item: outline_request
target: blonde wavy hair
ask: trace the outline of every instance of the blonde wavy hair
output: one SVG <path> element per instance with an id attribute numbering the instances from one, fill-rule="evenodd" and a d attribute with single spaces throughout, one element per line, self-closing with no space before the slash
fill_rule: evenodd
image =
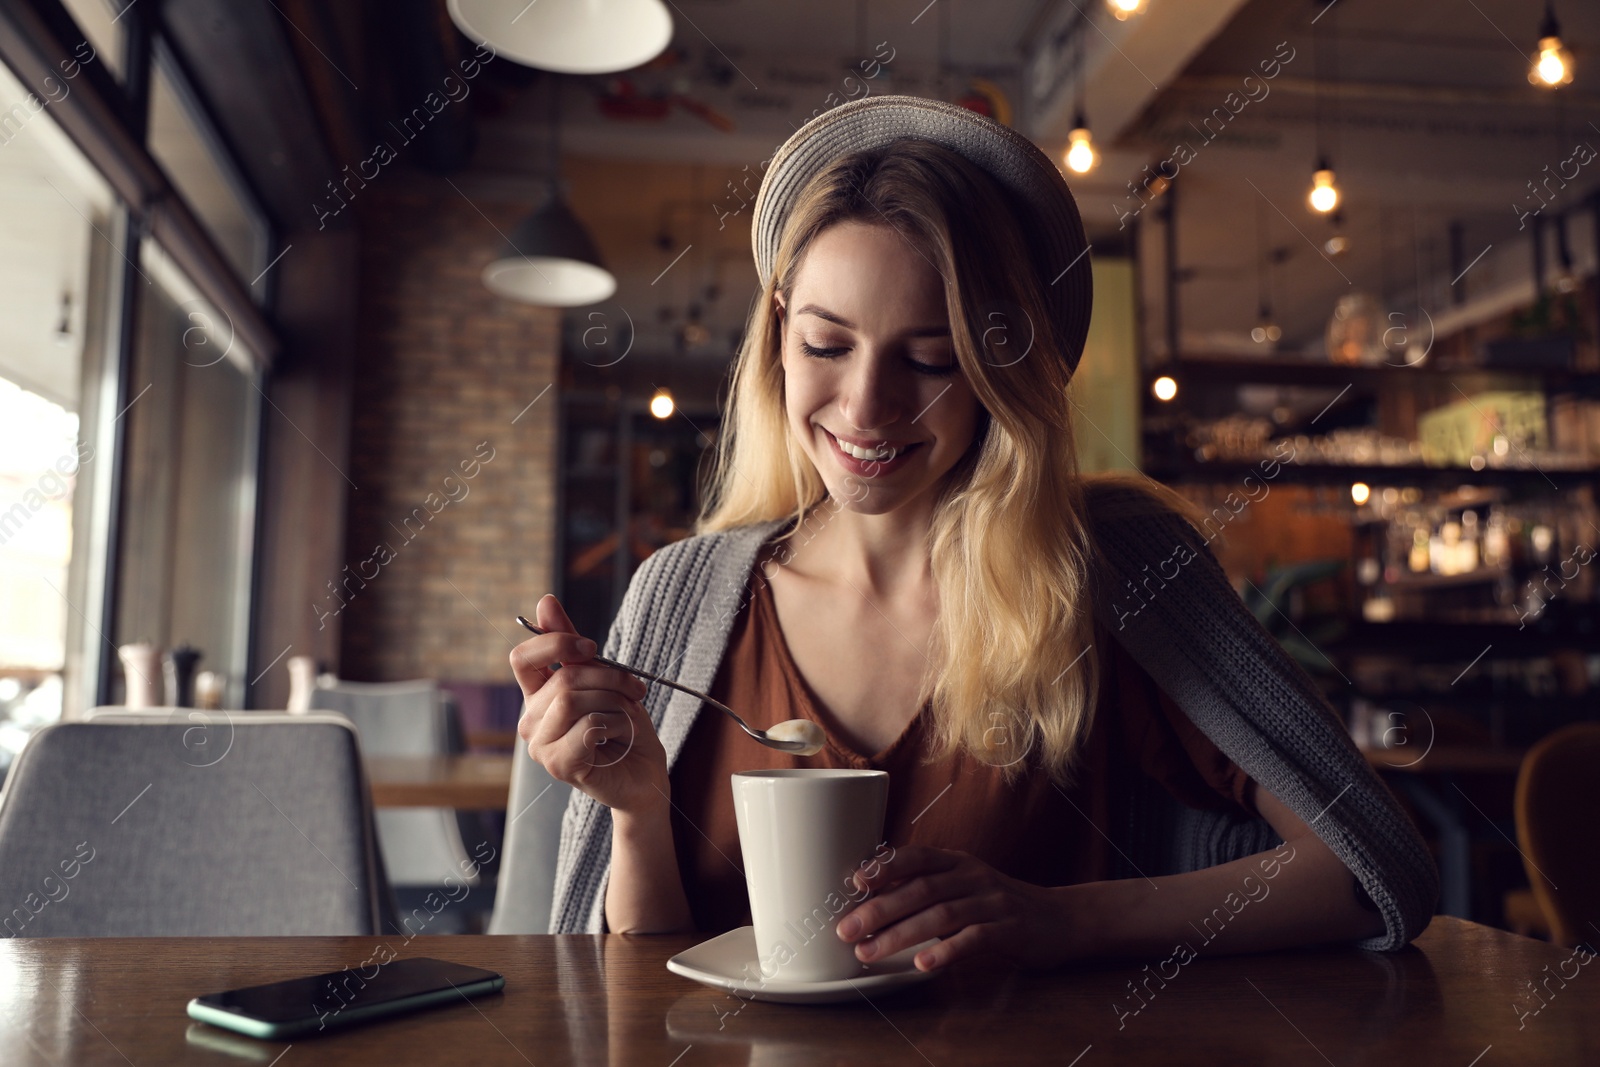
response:
<path id="1" fill-rule="evenodd" d="M 778 293 L 788 303 L 805 253 L 821 231 L 847 220 L 893 227 L 916 246 L 940 272 L 959 369 L 983 408 L 971 447 L 948 473 L 937 490 L 927 546 L 940 606 L 920 691 L 932 700 L 935 760 L 959 750 L 1015 780 L 1034 759 L 1060 784 L 1073 780 L 1077 751 L 1090 726 L 1100 681 L 1096 657 L 1084 654 L 1094 641 L 1091 595 L 1092 538 L 1086 521 L 1067 391 L 1070 371 L 1052 331 L 1045 293 L 1005 194 L 988 174 L 956 153 L 930 142 L 904 139 L 885 148 L 839 157 L 809 183 L 784 226 L 771 275 L 754 304 L 738 357 L 695 533 L 709 533 L 790 516 L 796 521 L 780 541 L 798 534 L 829 494 L 820 474 L 794 439 L 786 418 Z M 1032 347 L 1020 359 L 1015 353 L 1031 333 Z"/>

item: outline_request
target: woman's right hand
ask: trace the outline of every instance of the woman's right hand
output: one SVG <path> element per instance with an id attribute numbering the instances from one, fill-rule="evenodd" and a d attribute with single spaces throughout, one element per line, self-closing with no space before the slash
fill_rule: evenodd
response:
<path id="1" fill-rule="evenodd" d="M 555 596 L 546 594 L 536 606 L 536 624 L 547 633 L 530 637 L 511 652 L 510 661 L 524 695 L 524 711 L 518 726 L 519 736 L 528 744 L 529 754 L 555 778 L 579 789 L 618 813 L 641 814 L 668 807 L 669 784 L 665 752 L 642 701 L 647 683 L 630 673 L 586 661 L 596 653 L 592 643 L 580 637 Z"/>

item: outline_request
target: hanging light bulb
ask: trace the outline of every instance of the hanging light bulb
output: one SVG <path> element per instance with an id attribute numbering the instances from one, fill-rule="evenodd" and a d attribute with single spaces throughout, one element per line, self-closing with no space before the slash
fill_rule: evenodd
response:
<path id="1" fill-rule="evenodd" d="M 1251 340 L 1258 344 L 1276 344 L 1282 337 L 1281 327 L 1276 324 L 1269 308 L 1264 305 L 1259 309 L 1258 323 L 1250 332 Z"/>
<path id="2" fill-rule="evenodd" d="M 1339 205 L 1340 193 L 1335 183 L 1334 173 L 1324 157 L 1319 161 L 1313 177 L 1313 186 L 1308 197 L 1309 204 L 1316 211 L 1323 214 L 1331 212 Z"/>
<path id="3" fill-rule="evenodd" d="M 1120 21 L 1125 21 L 1143 12 L 1145 8 L 1145 0 L 1107 0 L 1107 5 L 1114 17 Z"/>
<path id="4" fill-rule="evenodd" d="M 1258 199 L 1256 203 L 1257 209 L 1257 237 L 1259 252 L 1257 267 L 1258 277 L 1258 312 L 1257 325 L 1249 332 L 1252 340 L 1255 344 L 1275 346 L 1282 336 L 1282 331 L 1273 317 L 1271 306 L 1271 266 L 1275 258 L 1269 247 L 1269 239 L 1264 201 Z"/>
<path id="5" fill-rule="evenodd" d="M 1539 33 L 1538 51 L 1535 55 L 1527 77 L 1531 84 L 1552 88 L 1570 83 L 1572 79 L 1572 56 L 1560 40 L 1560 27 L 1553 11 L 1553 5 L 1547 3 L 1546 12 Z"/>
<path id="6" fill-rule="evenodd" d="M 1166 402 L 1173 400 L 1177 396 L 1178 388 L 1176 380 L 1170 376 L 1163 375 L 1155 379 L 1152 385 L 1152 393 L 1159 400 Z"/>
<path id="7" fill-rule="evenodd" d="M 665 420 L 673 414 L 675 407 L 673 399 L 670 393 L 665 387 L 657 389 L 649 403 L 649 408 L 652 415 L 658 419 Z"/>
<path id="8" fill-rule="evenodd" d="M 1086 174 L 1099 163 L 1099 155 L 1093 146 L 1085 115 L 1080 111 L 1075 117 L 1074 129 L 1069 133 L 1069 146 L 1064 157 L 1066 167 L 1078 174 Z"/>

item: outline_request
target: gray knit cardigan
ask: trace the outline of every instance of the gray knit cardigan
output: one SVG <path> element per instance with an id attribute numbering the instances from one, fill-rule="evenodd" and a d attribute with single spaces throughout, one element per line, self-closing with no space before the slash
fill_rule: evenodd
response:
<path id="1" fill-rule="evenodd" d="M 1384 916 L 1386 933 L 1358 943 L 1363 948 L 1391 950 L 1404 946 L 1428 924 L 1438 895 L 1438 873 L 1416 828 L 1362 756 L 1315 685 L 1245 608 L 1197 530 L 1132 488 L 1102 486 L 1090 492 L 1087 509 L 1097 552 L 1094 595 L 1097 619 L 1224 754 L 1307 823 L 1354 874 Z M 601 653 L 705 691 L 718 671 L 761 546 L 793 521 L 782 519 L 674 542 L 645 559 L 631 581 Z M 1184 807 L 1146 775 L 1134 773 L 1113 805 L 1112 825 L 1101 827 L 1122 853 L 1118 877 L 1195 871 L 1270 848 L 1280 840 L 1263 820 Z M 611 850 L 610 810 L 575 788 L 563 818 L 550 923 L 550 933 L 605 933 L 604 905 Z M 703 703 L 675 690 L 653 685 L 644 701 L 673 767 Z"/>

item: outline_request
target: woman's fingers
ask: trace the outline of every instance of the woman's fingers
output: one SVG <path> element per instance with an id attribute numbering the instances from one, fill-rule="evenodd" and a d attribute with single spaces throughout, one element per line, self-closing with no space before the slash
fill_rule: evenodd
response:
<path id="1" fill-rule="evenodd" d="M 591 662 L 565 665 L 538 691 L 530 695 L 527 703 L 530 708 L 542 707 L 558 693 L 591 690 L 609 692 L 622 699 L 642 700 L 648 691 L 646 683 L 635 675 L 618 669 Z"/>
<path id="2" fill-rule="evenodd" d="M 539 721 L 544 718 L 552 701 L 561 693 L 591 691 L 607 693 L 614 708 L 622 700 L 643 700 L 648 690 L 644 681 L 629 673 L 590 662 L 565 666 L 536 691 L 525 696 L 524 713 L 518 725 L 518 733 L 526 741 L 532 740 Z"/>
<path id="3" fill-rule="evenodd" d="M 590 659 L 594 655 L 593 643 L 578 635 L 566 633 L 549 633 L 533 636 L 517 645 L 510 654 L 510 664 L 525 696 L 534 694 L 554 676 L 553 665 L 575 663 Z"/>
<path id="4" fill-rule="evenodd" d="M 549 632 L 576 633 L 577 629 L 554 594 L 547 594 L 536 604 L 535 621 L 539 628 Z"/>
<path id="5" fill-rule="evenodd" d="M 961 896 L 921 910 L 880 932 L 871 939 L 855 945 L 857 958 L 864 961 L 877 960 L 933 938 L 951 938 L 995 918 L 986 907 L 982 897 Z"/>
<path id="6" fill-rule="evenodd" d="M 564 736 L 540 749 L 541 761 L 554 778 L 581 783 L 589 772 L 614 765 L 622 760 L 631 750 L 637 729 L 632 718 L 623 712 L 596 712 L 586 713 L 576 721 Z"/>
<path id="7" fill-rule="evenodd" d="M 641 732 L 653 730 L 647 714 L 639 703 L 607 690 L 577 690 L 558 693 L 551 701 L 543 716 L 530 726 L 524 726 L 530 757 L 542 764 L 554 778 L 578 784 L 593 770 L 619 764 L 631 751 Z"/>
<path id="8" fill-rule="evenodd" d="M 882 930 L 903 919 L 966 895 L 972 887 L 968 878 L 959 870 L 948 870 L 913 878 L 861 903 L 841 918 L 838 935 L 849 942 Z"/>
<path id="9" fill-rule="evenodd" d="M 904 845 L 891 850 L 890 856 L 882 860 L 875 858 L 862 864 L 854 876 L 864 890 L 877 890 L 891 884 L 925 874 L 948 870 L 956 866 L 962 854 L 953 851 L 913 845 Z"/>
<path id="10" fill-rule="evenodd" d="M 913 961 L 919 970 L 927 971 L 946 966 L 959 959 L 974 955 L 984 947 L 991 934 L 991 927 L 984 925 L 974 925 L 965 928 L 950 936 L 944 937 L 939 943 L 919 952 Z"/>
<path id="11" fill-rule="evenodd" d="M 627 714 L 626 704 L 630 699 L 613 691 L 598 689 L 561 689 L 551 694 L 537 694 L 547 697 L 542 714 L 537 715 L 529 730 L 528 740 L 535 746 L 550 745 L 564 737 L 582 717 L 593 712 Z M 531 711 L 525 718 L 533 717 Z"/>
<path id="12" fill-rule="evenodd" d="M 633 749 L 639 731 L 634 718 L 623 711 L 590 711 L 577 718 L 564 735 L 551 742 L 530 746 L 534 756 L 554 778 L 582 787 L 594 771 L 611 767 L 623 761 Z"/>
<path id="13" fill-rule="evenodd" d="M 535 614 L 538 624 L 546 633 L 534 636 L 516 646 L 510 656 L 512 668 L 525 696 L 530 696 L 544 686 L 555 673 L 551 668 L 556 663 L 566 664 L 586 661 L 598 651 L 596 643 L 576 633 L 576 629 L 556 598 L 548 593 L 536 606 Z"/>

